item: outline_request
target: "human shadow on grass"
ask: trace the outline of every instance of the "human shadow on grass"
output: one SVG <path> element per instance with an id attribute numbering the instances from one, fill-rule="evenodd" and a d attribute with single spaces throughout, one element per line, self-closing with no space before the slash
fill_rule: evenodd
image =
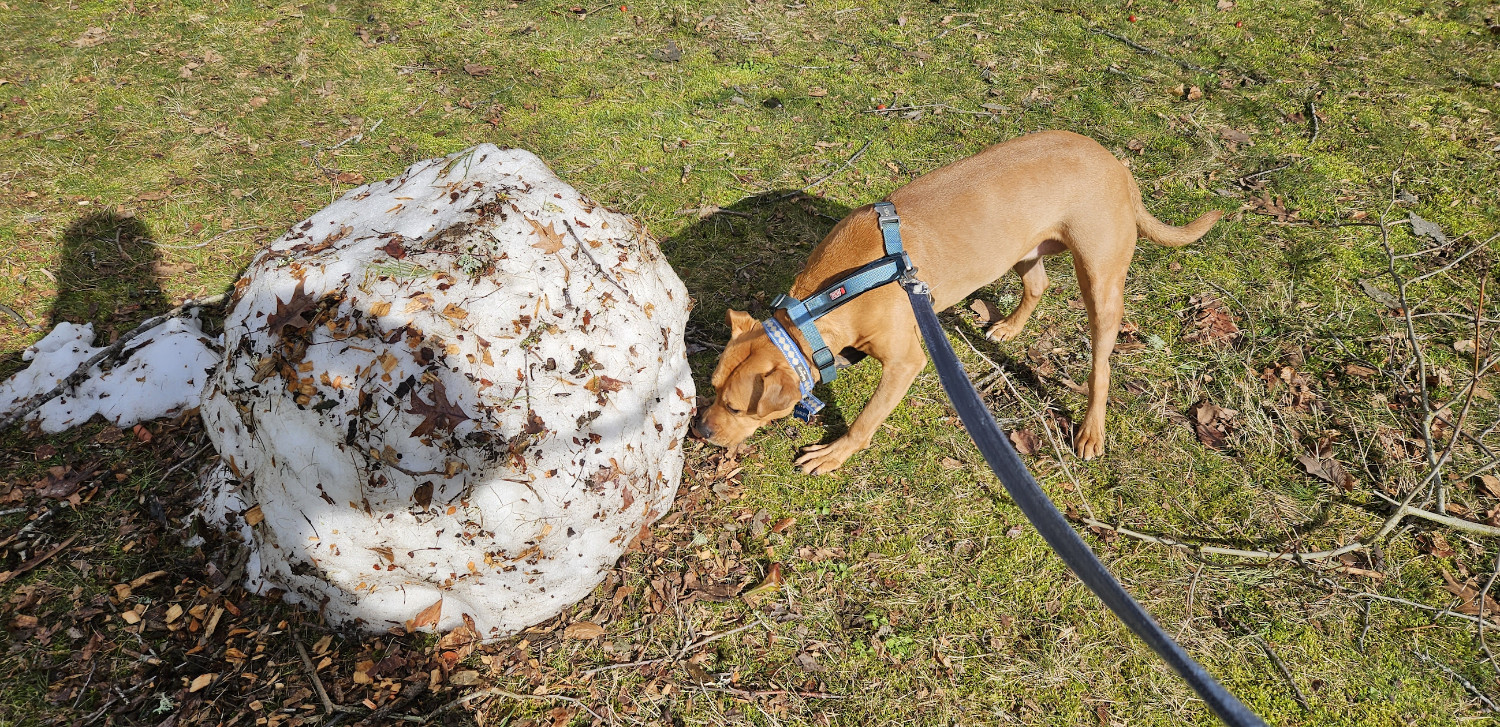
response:
<path id="1" fill-rule="evenodd" d="M 45 331 L 63 322 L 93 323 L 97 344 L 107 344 L 116 334 L 128 331 L 143 320 L 168 311 L 171 305 L 162 292 L 157 270 L 160 259 L 158 248 L 148 227 L 136 217 L 108 211 L 86 215 L 72 222 L 63 232 L 58 244 L 58 257 L 51 273 L 58 291 L 46 321 L 32 321 L 33 327 Z M 21 350 L 0 355 L 0 377 L 8 376 L 27 365 L 21 359 Z"/>
<path id="2" fill-rule="evenodd" d="M 775 190 L 744 198 L 725 208 L 710 207 L 683 211 L 699 218 L 675 235 L 661 241 L 661 248 L 696 302 L 687 325 L 686 338 L 696 385 L 703 403 L 712 400 L 711 374 L 731 331 L 725 319 L 727 309 L 743 310 L 760 320 L 772 314 L 771 301 L 779 294 L 787 291 L 813 248 L 852 209 L 840 203 L 796 191 Z M 826 428 L 826 442 L 843 435 L 849 424 L 825 386 L 818 386 L 817 395 L 828 402 L 815 421 Z M 845 352 L 852 362 L 861 357 Z M 774 427 L 779 432 L 788 432 L 788 427 Z"/>

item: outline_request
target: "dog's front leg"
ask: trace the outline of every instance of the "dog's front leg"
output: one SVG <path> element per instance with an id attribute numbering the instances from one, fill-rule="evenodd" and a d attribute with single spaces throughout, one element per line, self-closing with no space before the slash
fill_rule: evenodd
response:
<path id="1" fill-rule="evenodd" d="M 815 475 L 828 473 L 836 469 L 855 453 L 868 447 L 874 434 L 902 400 L 916 377 L 926 365 L 926 357 L 914 332 L 911 343 L 899 356 L 882 357 L 876 352 L 872 352 L 882 363 L 882 377 L 872 397 L 845 435 L 831 443 L 806 447 L 796 463 L 807 474 Z"/>

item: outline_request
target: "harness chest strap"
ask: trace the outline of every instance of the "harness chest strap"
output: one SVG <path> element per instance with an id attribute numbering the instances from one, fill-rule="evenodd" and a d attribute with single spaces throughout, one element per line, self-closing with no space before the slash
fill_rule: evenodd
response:
<path id="1" fill-rule="evenodd" d="M 913 268 L 903 248 L 899 230 L 900 221 L 892 202 L 881 202 L 873 205 L 881 232 L 885 256 L 867 264 L 804 300 L 782 294 L 773 301 L 772 308 L 785 310 L 791 322 L 803 336 L 812 352 L 810 363 L 790 334 L 773 316 L 762 323 L 767 335 L 792 365 L 798 376 L 802 399 L 794 413 L 805 422 L 824 405 L 810 393 L 815 384 L 832 382 L 837 376 L 835 357 L 815 325 L 816 320 L 861 294 L 898 280 L 912 272 Z"/>

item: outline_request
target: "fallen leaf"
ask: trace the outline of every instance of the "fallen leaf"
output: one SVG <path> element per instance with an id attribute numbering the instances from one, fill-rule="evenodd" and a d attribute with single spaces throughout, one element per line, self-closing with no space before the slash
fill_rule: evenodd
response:
<path id="1" fill-rule="evenodd" d="M 217 674 L 210 673 L 208 674 L 202 674 L 193 679 L 188 692 L 197 692 L 209 686 L 213 681 Z"/>
<path id="2" fill-rule="evenodd" d="M 1482 474 L 1480 477 L 1480 482 L 1483 489 L 1490 497 L 1500 498 L 1500 478 L 1490 474 Z"/>
<path id="3" fill-rule="evenodd" d="M 601 626 L 589 621 L 579 621 L 568 626 L 564 631 L 564 637 L 569 639 L 580 640 L 591 640 L 600 637 L 605 633 L 605 629 Z"/>
<path id="4" fill-rule="evenodd" d="M 651 52 L 651 57 L 656 60 L 664 62 L 679 62 L 682 58 L 682 52 L 675 42 L 670 39 L 665 46 Z"/>
<path id="5" fill-rule="evenodd" d="M 1331 457 L 1321 458 L 1308 454 L 1298 455 L 1297 461 L 1308 474 L 1322 480 L 1336 485 L 1346 492 L 1353 490 L 1355 482 L 1352 476 L 1347 473 L 1339 462 Z"/>
<path id="6" fill-rule="evenodd" d="M 1030 455 L 1035 453 L 1040 447 L 1039 437 L 1027 430 L 1021 429 L 1015 429 L 1010 432 L 1008 437 L 1018 453 L 1024 455 Z"/>
<path id="7" fill-rule="evenodd" d="M 1004 317 L 1002 312 L 996 307 L 987 301 L 982 299 L 974 299 L 969 308 L 979 315 L 979 325 L 986 326 Z"/>
<path id="8" fill-rule="evenodd" d="M 539 249 L 546 253 L 555 253 L 563 247 L 562 237 L 554 228 L 554 223 L 549 223 L 545 227 L 536 221 L 526 218 L 528 222 L 542 239 L 541 241 L 532 245 L 532 247 Z"/>
<path id="9" fill-rule="evenodd" d="M 475 77 L 481 77 L 487 75 L 493 71 L 493 67 L 486 65 L 471 63 L 464 63 L 463 70 L 469 75 Z"/>
<path id="10" fill-rule="evenodd" d="M 440 617 L 443 600 L 441 597 L 440 599 L 414 616 L 411 620 L 407 621 L 405 625 L 408 631 L 414 631 L 424 627 L 436 625 Z"/>
<path id="11" fill-rule="evenodd" d="M 1188 342 L 1213 345 L 1237 345 L 1242 339 L 1242 334 L 1233 318 L 1219 298 L 1213 294 L 1201 293 L 1189 297 L 1190 330 L 1183 336 L 1183 340 Z"/>
<path id="12" fill-rule="evenodd" d="M 826 89 L 819 87 L 816 87 L 809 89 L 808 94 L 811 97 L 825 97 L 829 94 Z"/>
<path id="13" fill-rule="evenodd" d="M 1205 399 L 1200 399 L 1190 410 L 1195 433 L 1200 442 L 1211 449 L 1218 450 L 1224 449 L 1226 439 L 1233 434 L 1236 428 L 1234 418 L 1239 413 L 1235 410 L 1223 408 L 1209 402 Z"/>
<path id="14" fill-rule="evenodd" d="M 474 686 L 480 683 L 481 680 L 479 671 L 473 670 L 464 670 L 453 673 L 449 679 L 449 683 L 455 686 Z"/>
<path id="15" fill-rule="evenodd" d="M 1452 575 L 1448 573 L 1446 569 L 1441 569 L 1441 574 L 1445 582 L 1444 588 L 1461 601 L 1456 610 L 1460 613 L 1477 616 L 1480 612 L 1480 592 L 1472 587 L 1456 581 Z M 1500 615 L 1500 604 L 1486 594 L 1483 600 L 1483 609 L 1485 616 L 1493 618 Z"/>
<path id="16" fill-rule="evenodd" d="M 1449 240 L 1440 226 L 1421 217 L 1414 212 L 1409 212 L 1408 220 L 1414 235 L 1428 238 L 1433 242 L 1439 245 L 1447 245 Z"/>

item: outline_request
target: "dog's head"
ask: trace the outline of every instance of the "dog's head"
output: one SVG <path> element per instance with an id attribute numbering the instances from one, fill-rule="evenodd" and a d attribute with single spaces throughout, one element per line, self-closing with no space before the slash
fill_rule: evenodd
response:
<path id="1" fill-rule="evenodd" d="M 716 397 L 713 403 L 701 411 L 692 428 L 697 436 L 719 446 L 734 446 L 745 440 L 762 425 L 790 415 L 801 397 L 797 376 L 790 364 L 767 336 L 761 323 L 745 312 L 729 310 L 726 317 L 732 333 L 712 377 Z"/>

